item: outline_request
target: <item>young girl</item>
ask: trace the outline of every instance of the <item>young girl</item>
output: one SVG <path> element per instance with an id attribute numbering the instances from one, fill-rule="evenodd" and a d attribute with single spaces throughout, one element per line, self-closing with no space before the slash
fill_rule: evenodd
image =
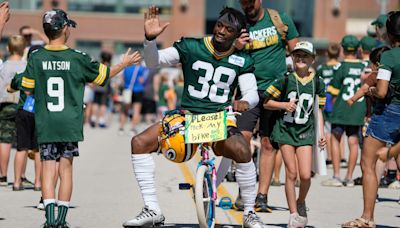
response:
<path id="1" fill-rule="evenodd" d="M 286 169 L 286 178 L 285 189 L 290 215 L 288 227 L 305 227 L 307 223 L 307 217 L 305 199 L 311 184 L 312 154 L 312 148 L 315 138 L 313 106 L 315 96 L 319 95 L 319 108 L 318 115 L 320 138 L 318 142 L 320 147 L 325 146 L 326 142 L 324 135 L 322 109 L 326 102 L 324 84 L 322 79 L 318 80 L 314 73 L 312 73 L 308 70 L 314 61 L 315 54 L 313 46 L 310 42 L 303 41 L 296 44 L 292 52 L 292 56 L 294 63 L 295 71 L 289 75 L 276 80 L 270 85 L 266 91 L 267 100 L 264 103 L 264 108 L 275 110 L 282 110 L 280 117 L 274 127 L 271 138 L 276 142 L 279 143 Z M 296 159 L 297 157 L 300 180 L 300 189 L 298 198 L 296 203 L 295 185 L 297 174 Z"/>

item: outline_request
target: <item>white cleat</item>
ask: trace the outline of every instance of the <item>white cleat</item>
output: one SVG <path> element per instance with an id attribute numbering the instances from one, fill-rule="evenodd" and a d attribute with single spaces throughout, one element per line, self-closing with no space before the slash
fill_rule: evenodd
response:
<path id="1" fill-rule="evenodd" d="M 139 214 L 133 219 L 129 220 L 124 223 L 123 222 L 123 227 L 143 227 L 141 226 L 152 227 L 159 226 L 164 224 L 165 218 L 162 214 L 161 212 L 157 212 L 148 208 L 146 205 Z"/>
<path id="2" fill-rule="evenodd" d="M 259 217 L 252 211 L 251 211 L 246 215 L 244 215 L 243 219 L 243 223 L 242 227 L 245 228 L 261 228 L 265 227 L 265 226 Z"/>

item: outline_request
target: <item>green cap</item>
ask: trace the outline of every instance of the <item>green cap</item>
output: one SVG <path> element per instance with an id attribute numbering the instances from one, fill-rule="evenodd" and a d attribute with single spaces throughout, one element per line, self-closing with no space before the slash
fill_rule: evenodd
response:
<path id="1" fill-rule="evenodd" d="M 341 42 L 341 45 L 345 50 L 350 51 L 355 51 L 359 46 L 359 40 L 353 35 L 348 35 L 344 36 Z"/>
<path id="2" fill-rule="evenodd" d="M 381 28 L 382 27 L 386 25 L 387 18 L 388 18 L 387 14 L 382 14 L 378 16 L 376 20 L 375 18 L 375 20 L 371 22 L 371 25 L 375 25 Z"/>
<path id="3" fill-rule="evenodd" d="M 364 51 L 371 52 L 376 46 L 376 40 L 373 38 L 369 36 L 365 36 L 360 40 L 361 46 L 361 47 Z"/>

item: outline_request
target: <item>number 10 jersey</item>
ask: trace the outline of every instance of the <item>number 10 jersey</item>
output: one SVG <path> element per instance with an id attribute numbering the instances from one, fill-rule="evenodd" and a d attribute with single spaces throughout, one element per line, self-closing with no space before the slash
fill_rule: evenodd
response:
<path id="1" fill-rule="evenodd" d="M 181 107 L 194 113 L 209 113 L 216 112 L 231 104 L 232 96 L 238 84 L 238 77 L 243 74 L 248 73 L 253 73 L 254 69 L 254 62 L 250 56 L 245 52 L 237 50 L 233 47 L 226 52 L 222 53 L 216 51 L 211 42 L 211 37 L 206 37 L 202 38 L 184 38 L 179 41 L 175 42 L 173 46 L 177 49 L 182 67 L 184 78 L 184 90 L 183 90 Z"/>

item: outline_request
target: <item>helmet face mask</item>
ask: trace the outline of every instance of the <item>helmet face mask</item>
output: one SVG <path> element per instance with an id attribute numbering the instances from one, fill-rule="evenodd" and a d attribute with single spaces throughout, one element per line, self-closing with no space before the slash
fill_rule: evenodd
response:
<path id="1" fill-rule="evenodd" d="M 185 117 L 180 114 L 175 114 L 171 115 L 166 115 L 163 119 L 161 123 L 160 134 L 160 143 L 161 151 L 166 158 L 171 161 L 178 163 L 189 161 L 194 155 L 196 151 L 195 145 L 191 144 L 185 144 Z"/>

